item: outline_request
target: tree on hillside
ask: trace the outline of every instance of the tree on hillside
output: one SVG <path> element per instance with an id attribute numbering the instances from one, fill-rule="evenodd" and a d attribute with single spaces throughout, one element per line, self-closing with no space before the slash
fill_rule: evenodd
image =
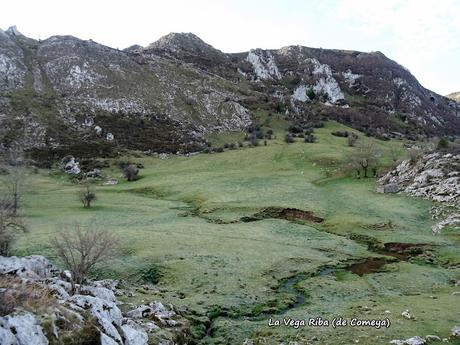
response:
<path id="1" fill-rule="evenodd" d="M 90 184 L 89 182 L 85 182 L 81 190 L 78 191 L 78 196 L 84 207 L 85 208 L 89 208 L 91 207 L 91 203 L 97 198 L 94 189 Z"/>
<path id="2" fill-rule="evenodd" d="M 51 242 L 56 251 L 58 256 L 72 275 L 73 290 L 75 290 L 74 284 L 80 284 L 84 282 L 92 268 L 97 265 L 108 260 L 113 257 L 118 247 L 118 240 L 114 234 L 107 230 L 97 229 L 90 227 L 83 227 L 77 223 L 73 225 L 75 226 L 62 228 Z"/>
<path id="3" fill-rule="evenodd" d="M 9 211 L 13 216 L 17 216 L 18 211 L 22 197 L 22 192 L 26 177 L 26 167 L 20 150 L 16 150 L 10 149 L 2 158 L 2 170 L 5 174 L 2 179 L 4 192 L 7 200 L 9 200 Z"/>
<path id="4" fill-rule="evenodd" d="M 373 142 L 369 141 L 364 142 L 359 142 L 354 150 L 346 157 L 346 161 L 350 169 L 354 170 L 356 173 L 358 178 L 360 178 L 362 173 L 364 178 L 367 178 L 369 170 L 371 170 L 374 177 L 377 175 L 377 171 L 380 161 L 380 152 Z"/>
<path id="5" fill-rule="evenodd" d="M 12 205 L 9 199 L 5 198 L 5 199 L 0 200 L 0 255 L 6 256 L 9 255 L 10 249 L 12 243 L 20 232 L 26 232 L 27 229 L 23 223 L 21 217 L 14 213 Z"/>

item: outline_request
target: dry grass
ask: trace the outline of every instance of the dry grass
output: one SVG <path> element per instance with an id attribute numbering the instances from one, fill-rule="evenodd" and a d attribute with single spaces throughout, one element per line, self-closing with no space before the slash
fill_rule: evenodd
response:
<path id="1" fill-rule="evenodd" d="M 0 279 L 0 316 L 6 315 L 16 310 L 21 309 L 36 312 L 45 311 L 57 305 L 56 299 L 48 288 L 37 284 L 24 282 L 19 279 L 14 277 L 2 276 Z"/>

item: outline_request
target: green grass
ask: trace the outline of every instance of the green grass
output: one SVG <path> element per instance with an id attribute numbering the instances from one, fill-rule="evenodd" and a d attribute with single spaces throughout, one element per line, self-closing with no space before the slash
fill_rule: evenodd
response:
<path id="1" fill-rule="evenodd" d="M 308 144 L 299 140 L 289 146 L 283 142 L 286 121 L 280 115 L 273 115 L 269 121 L 278 139 L 268 141 L 268 146 L 232 150 L 217 154 L 202 154 L 188 157 L 174 156 L 164 160 L 150 157 L 134 158 L 145 166 L 138 181 L 129 183 L 124 181 L 115 186 L 97 186 L 98 199 L 90 210 L 82 208 L 76 197 L 77 185 L 70 183 L 66 176 L 45 171 L 30 176 L 24 210 L 31 231 L 16 242 L 15 254 L 42 254 L 56 259 L 48 240 L 62 226 L 76 221 L 110 229 L 119 235 L 123 244 L 118 257 L 94 272 L 96 276 L 128 279 L 134 282 L 157 281 L 158 290 L 139 293 L 125 301 L 139 303 L 143 300 L 158 299 L 187 307 L 198 315 L 206 315 L 219 306 L 220 313 L 214 312 L 214 337 L 202 339 L 202 343 L 241 344 L 246 337 L 268 338 L 267 344 L 289 339 L 318 337 L 320 344 L 349 344 L 358 338 L 360 344 L 386 344 L 391 339 L 436 333 L 444 338 L 459 317 L 459 296 L 451 295 L 456 289 L 452 282 L 460 277 L 458 270 L 413 261 L 387 265 L 383 271 L 360 277 L 344 270 L 348 263 L 378 254 L 367 251 L 367 246 L 351 239 L 364 237 L 378 243 L 399 242 L 432 244 L 434 254 L 440 262 L 460 260 L 458 238 L 450 234 L 435 236 L 431 235 L 430 202 L 401 195 L 384 195 L 376 193 L 376 179 L 355 179 L 341 176 L 339 169 L 345 154 L 354 148 L 347 147 L 346 138 L 333 137 L 330 132 L 340 130 L 356 131 L 334 122 L 327 122 L 325 127 L 315 130 L 318 143 Z M 276 317 L 343 316 L 384 317 L 387 309 L 391 311 L 392 327 L 386 330 L 344 328 L 336 331 L 330 328 L 305 328 L 297 330 L 285 327 L 269 328 L 267 322 L 270 312 Z M 269 206 L 298 208 L 311 211 L 326 220 L 321 224 L 306 224 L 276 219 L 268 219 L 247 223 L 237 222 L 242 216 L 249 216 Z M 382 160 L 385 166 L 392 164 L 392 153 L 404 154 L 403 141 L 376 141 L 357 132 L 361 140 L 373 140 L 383 153 Z M 294 300 L 297 293 L 304 293 L 305 303 L 280 315 L 284 305 Z M 306 275 L 292 290 L 279 289 L 285 280 L 296 275 Z M 399 314 L 406 309 L 413 310 L 417 320 L 403 320 Z M 395 225 L 392 229 L 379 230 L 372 225 L 390 221 Z M 234 133 L 212 138 L 215 143 L 227 142 Z M 103 173 L 118 178 L 120 173 L 116 168 L 108 168 Z M 317 275 L 325 267 L 334 267 L 335 274 Z M 369 305 L 369 313 L 359 307 Z M 260 112 L 260 121 L 267 115 Z"/>

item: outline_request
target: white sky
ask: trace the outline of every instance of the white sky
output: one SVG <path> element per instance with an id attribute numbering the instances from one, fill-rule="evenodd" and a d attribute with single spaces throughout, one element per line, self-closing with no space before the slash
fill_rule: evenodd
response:
<path id="1" fill-rule="evenodd" d="M 5 29 L 14 24 L 26 36 L 43 39 L 53 35 L 69 34 L 84 39 L 90 39 L 115 48 L 124 48 L 133 44 L 147 45 L 170 32 L 193 32 L 208 43 L 225 52 L 240 52 L 255 48 L 279 48 L 287 45 L 300 44 L 305 46 L 370 51 L 378 50 L 411 70 L 424 86 L 441 94 L 460 90 L 460 0 L 384 0 L 233 0 L 168 0 L 164 1 L 132 0 L 128 1 L 114 0 L 3 0 L 0 9 L 0 28 Z"/>

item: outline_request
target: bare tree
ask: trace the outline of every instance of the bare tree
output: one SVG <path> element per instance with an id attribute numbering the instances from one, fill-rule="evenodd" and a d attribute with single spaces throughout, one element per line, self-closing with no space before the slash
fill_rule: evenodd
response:
<path id="1" fill-rule="evenodd" d="M 93 187 L 91 186 L 89 182 L 87 182 L 79 192 L 78 190 L 78 196 L 84 207 L 85 208 L 90 208 L 91 206 L 92 201 L 96 200 L 96 194 Z"/>
<path id="2" fill-rule="evenodd" d="M 14 214 L 12 208 L 10 199 L 0 200 L 0 254 L 5 256 L 9 255 L 12 243 L 20 232 L 26 232 L 27 230 L 26 226 L 23 223 L 21 218 Z"/>
<path id="3" fill-rule="evenodd" d="M 11 149 L 4 155 L 2 165 L 3 165 L 3 169 L 6 173 L 2 180 L 6 194 L 6 198 L 10 200 L 9 211 L 11 215 L 16 216 L 19 208 L 22 197 L 22 192 L 26 177 L 26 168 L 20 151 Z"/>
<path id="4" fill-rule="evenodd" d="M 64 227 L 51 241 L 56 251 L 58 256 L 63 262 L 67 269 L 71 271 L 72 275 L 72 284 L 80 284 L 84 282 L 92 268 L 96 265 L 106 261 L 114 256 L 118 245 L 118 241 L 114 234 L 107 230 L 97 229 L 90 227 L 83 227 L 77 223 L 69 228 Z"/>
<path id="5" fill-rule="evenodd" d="M 356 147 L 346 158 L 347 163 L 352 170 L 356 171 L 358 179 L 361 177 L 361 172 L 363 172 L 363 177 L 366 178 L 368 177 L 368 171 L 371 170 L 374 177 L 377 175 L 377 171 L 380 161 L 380 152 L 373 142 L 369 141 L 364 142 L 359 142 Z"/>

